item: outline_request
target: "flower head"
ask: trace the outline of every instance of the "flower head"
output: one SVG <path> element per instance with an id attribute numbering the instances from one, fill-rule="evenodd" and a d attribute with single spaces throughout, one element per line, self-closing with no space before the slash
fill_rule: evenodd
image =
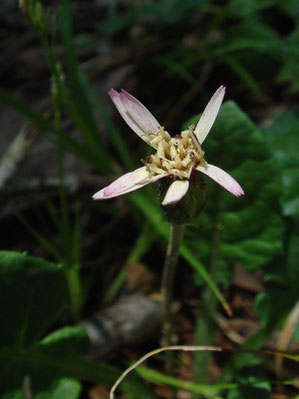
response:
<path id="1" fill-rule="evenodd" d="M 211 128 L 219 111 L 226 89 L 221 85 L 210 100 L 196 126 L 192 125 L 188 129 L 173 137 L 169 135 L 144 105 L 140 103 L 137 99 L 124 90 L 119 93 L 112 88 L 108 93 L 122 117 L 136 134 L 157 151 L 144 161 L 144 166 L 122 176 L 106 187 L 94 194 L 93 199 L 98 200 L 110 199 L 135 190 L 166 177 L 172 177 L 172 182 L 168 188 L 162 201 L 162 205 L 169 205 L 174 204 L 181 200 L 188 191 L 192 173 L 202 173 L 208 176 L 237 197 L 244 194 L 243 188 L 231 176 L 221 169 L 206 162 L 204 157 L 205 153 L 201 147 Z"/>

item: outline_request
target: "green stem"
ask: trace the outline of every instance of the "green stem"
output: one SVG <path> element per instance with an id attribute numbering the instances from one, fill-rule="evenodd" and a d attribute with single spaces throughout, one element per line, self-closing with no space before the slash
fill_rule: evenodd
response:
<path id="1" fill-rule="evenodd" d="M 163 316 L 163 345 L 167 346 L 171 345 L 172 327 L 172 323 L 171 306 L 173 297 L 173 293 L 174 277 L 179 253 L 180 245 L 181 244 L 185 228 L 185 225 L 181 224 L 179 225 L 171 224 L 170 238 L 167 250 L 163 273 L 161 290 L 163 299 L 162 318 Z"/>

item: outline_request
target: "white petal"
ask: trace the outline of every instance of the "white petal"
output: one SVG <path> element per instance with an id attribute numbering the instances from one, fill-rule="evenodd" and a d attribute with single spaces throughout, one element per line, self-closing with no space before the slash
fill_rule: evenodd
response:
<path id="1" fill-rule="evenodd" d="M 173 204 L 177 202 L 182 199 L 185 194 L 187 193 L 189 186 L 189 181 L 187 180 L 177 180 L 172 183 L 168 189 L 166 194 L 162 202 L 162 205 L 168 205 Z"/>
<path id="2" fill-rule="evenodd" d="M 225 94 L 225 86 L 220 86 L 214 94 L 207 105 L 194 131 L 201 145 L 203 143 L 211 128 L 216 118 L 218 113 Z"/>
<path id="3" fill-rule="evenodd" d="M 114 104 L 120 113 L 123 118 L 133 131 L 140 137 L 145 134 L 143 130 L 137 125 L 136 125 L 135 121 L 131 118 L 123 104 L 120 98 L 120 93 L 113 89 L 111 89 L 108 93 Z"/>
<path id="4" fill-rule="evenodd" d="M 136 123 L 140 125 L 142 129 L 147 132 L 151 131 L 152 133 L 157 134 L 161 126 L 160 124 L 146 107 L 142 103 L 129 93 L 122 89 L 121 98 L 123 95 L 123 100 L 124 104 L 130 113 L 133 118 L 135 119 Z"/>
<path id="5" fill-rule="evenodd" d="M 112 198 L 131 192 L 140 188 L 148 184 L 156 181 L 166 176 L 168 174 L 155 176 L 150 178 L 148 173 L 145 167 L 141 167 L 132 172 L 130 172 L 120 177 L 106 187 L 94 194 L 93 197 L 94 200 L 103 200 Z"/>
<path id="6" fill-rule="evenodd" d="M 213 165 L 208 164 L 205 166 L 199 166 L 195 169 L 203 173 L 208 176 L 224 188 L 230 192 L 234 195 L 238 197 L 245 194 L 242 188 L 236 180 L 234 179 L 227 173 L 221 169 Z"/>
<path id="7" fill-rule="evenodd" d="M 148 140 L 147 140 L 149 132 L 156 134 L 158 133 L 160 126 L 159 122 L 157 121 L 147 108 L 134 97 L 124 90 L 120 94 L 112 88 L 108 93 L 113 102 L 123 118 L 133 131 L 146 142 L 148 143 Z"/>

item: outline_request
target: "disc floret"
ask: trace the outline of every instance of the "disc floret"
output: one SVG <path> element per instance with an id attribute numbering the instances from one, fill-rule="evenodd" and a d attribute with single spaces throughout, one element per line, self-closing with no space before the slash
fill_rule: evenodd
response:
<path id="1" fill-rule="evenodd" d="M 188 130 L 182 131 L 180 135 L 172 137 L 164 129 L 164 127 L 160 127 L 158 134 L 149 139 L 149 144 L 156 147 L 157 149 L 156 153 L 150 156 L 144 163 L 145 166 L 151 178 L 158 175 L 165 174 L 175 177 L 182 180 L 189 179 L 192 171 L 195 168 L 199 165 L 205 165 L 204 153 L 194 133 L 194 125 L 191 125 Z"/>

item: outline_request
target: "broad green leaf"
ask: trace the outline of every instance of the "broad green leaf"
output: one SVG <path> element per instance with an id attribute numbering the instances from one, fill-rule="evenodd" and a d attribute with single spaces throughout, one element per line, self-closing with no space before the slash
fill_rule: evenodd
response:
<path id="1" fill-rule="evenodd" d="M 187 230 L 187 244 L 196 251 L 204 265 L 210 265 L 212 251 L 215 247 L 214 236 L 215 229 L 219 229 L 219 241 L 217 245 L 216 278 L 219 279 L 221 273 L 228 276 L 231 269 L 231 262 L 238 259 L 247 269 L 252 270 L 265 266 L 269 260 L 282 251 L 282 239 L 283 227 L 280 215 L 280 206 L 279 201 L 282 191 L 279 169 L 270 151 L 267 143 L 260 132 L 251 120 L 232 102 L 228 102 L 223 105 L 213 128 L 203 145 L 206 155 L 206 160 L 231 174 L 241 184 L 246 194 L 242 197 L 236 198 L 209 179 L 210 193 L 209 201 L 206 209 L 200 217 L 199 222 L 203 227 L 202 231 L 192 227 Z"/>
<path id="2" fill-rule="evenodd" d="M 81 388 L 78 382 L 51 374 L 43 362 L 36 364 L 32 360 L 32 350 L 51 324 L 58 319 L 66 304 L 66 287 L 65 278 L 62 270 L 59 266 L 41 259 L 29 256 L 23 253 L 0 251 L 0 321 L 2 327 L 0 333 L 0 355 L 2 365 L 0 373 L 1 382 L 0 387 L 1 396 L 14 399 L 23 398 L 23 387 L 25 379 L 28 387 L 34 398 L 42 399 L 51 398 L 62 398 L 62 393 L 67 394 L 70 399 L 78 398 Z M 71 348 L 64 343 L 63 350 Z"/>
<path id="3" fill-rule="evenodd" d="M 209 181 L 210 191 L 210 197 L 207 207 L 199 218 L 199 222 L 205 229 L 201 231 L 189 228 L 186 241 L 187 245 L 194 250 L 214 281 L 223 283 L 227 288 L 230 284 L 234 262 L 238 261 L 250 271 L 267 265 L 268 261 L 282 251 L 282 239 L 283 227 L 280 217 L 279 197 L 281 193 L 281 188 L 279 170 L 273 158 L 266 141 L 261 133 L 245 114 L 232 102 L 228 102 L 223 105 L 213 128 L 203 145 L 206 155 L 206 160 L 210 163 L 220 167 L 232 175 L 242 186 L 245 192 L 244 197 L 236 198 L 211 180 Z M 214 327 L 214 320 L 209 316 L 215 313 L 217 305 L 210 291 L 205 287 L 201 299 L 201 312 L 197 319 L 196 334 L 196 345 L 208 345 L 212 343 Z M 194 372 L 195 380 L 201 382 L 206 382 L 208 377 L 208 365 L 211 357 L 211 353 L 197 353 Z M 197 273 L 197 281 L 201 277 Z M 190 122 L 197 122 L 197 118 Z"/>
<path id="4" fill-rule="evenodd" d="M 284 111 L 276 115 L 271 125 L 264 130 L 264 133 L 272 149 L 277 164 L 281 171 L 282 177 L 282 181 L 284 190 L 283 194 L 280 198 L 282 205 L 284 215 L 288 216 L 299 215 L 299 114 L 291 111 Z"/>
<path id="5" fill-rule="evenodd" d="M 27 347 L 42 337 L 51 323 L 57 320 L 66 305 L 66 287 L 64 275 L 62 270 L 59 266 L 41 259 L 29 256 L 24 253 L 1 251 L 0 254 L 0 324 L 5 327 L 0 329 L 0 347 L 9 346 L 17 348 Z"/>

